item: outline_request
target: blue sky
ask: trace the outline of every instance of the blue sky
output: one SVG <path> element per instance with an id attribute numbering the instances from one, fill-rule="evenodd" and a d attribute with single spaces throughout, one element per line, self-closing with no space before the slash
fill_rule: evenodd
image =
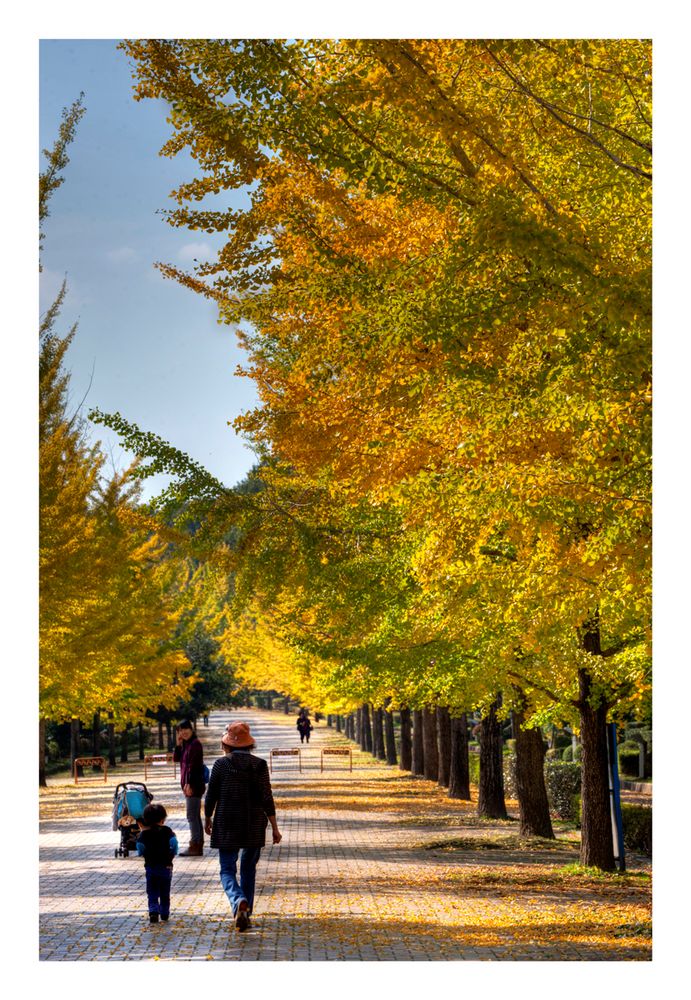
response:
<path id="1" fill-rule="evenodd" d="M 256 403 L 254 383 L 233 373 L 244 357 L 229 326 L 217 324 L 214 304 L 160 275 L 153 265 L 158 260 L 190 268 L 192 259 L 210 257 L 218 243 L 212 237 L 170 227 L 156 211 L 172 206 L 168 194 L 178 183 L 194 175 L 195 163 L 186 155 L 171 160 L 158 154 L 171 129 L 166 122 L 167 107 L 162 101 L 133 101 L 130 64 L 114 40 L 43 40 L 40 44 L 40 149 L 53 146 L 62 112 L 83 90 L 86 112 L 79 125 L 62 187 L 53 195 L 45 231 L 41 296 L 42 311 L 53 299 L 65 275 L 69 289 L 61 330 L 78 319 L 78 331 L 66 361 L 72 373 L 71 396 L 75 407 L 89 390 L 84 408 L 97 407 L 105 412 L 118 412 L 144 429 L 153 431 L 194 458 L 229 486 L 240 480 L 253 464 L 254 455 L 226 422 Z M 108 429 L 94 426 L 94 432 L 119 468 L 129 459 Z M 227 206 L 242 195 L 232 192 L 214 200 Z M 164 484 L 159 477 L 145 486 L 145 497 Z"/>

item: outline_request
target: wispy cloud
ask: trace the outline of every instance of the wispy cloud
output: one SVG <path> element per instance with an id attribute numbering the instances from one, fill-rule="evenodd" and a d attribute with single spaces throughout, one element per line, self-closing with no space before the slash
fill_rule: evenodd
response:
<path id="1" fill-rule="evenodd" d="M 179 261 L 186 262 L 191 262 L 197 260 L 208 260 L 214 256 L 214 249 L 206 242 L 194 242 L 183 245 L 178 252 L 177 256 Z"/>
<path id="2" fill-rule="evenodd" d="M 110 262 L 118 264 L 131 262 L 137 260 L 139 255 L 136 250 L 128 246 L 123 246 L 111 250 L 106 253 L 107 258 Z"/>

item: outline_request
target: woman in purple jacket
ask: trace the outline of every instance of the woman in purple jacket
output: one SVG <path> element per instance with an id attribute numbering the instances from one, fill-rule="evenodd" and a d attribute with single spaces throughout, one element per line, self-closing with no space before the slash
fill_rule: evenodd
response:
<path id="1" fill-rule="evenodd" d="M 187 850 L 180 852 L 180 856 L 202 856 L 204 839 L 201 817 L 201 803 L 205 788 L 203 768 L 203 747 L 195 732 L 191 721 L 185 720 L 178 725 L 174 753 L 174 760 L 179 761 L 181 786 L 186 799 L 186 815 L 190 830 L 190 842 Z"/>

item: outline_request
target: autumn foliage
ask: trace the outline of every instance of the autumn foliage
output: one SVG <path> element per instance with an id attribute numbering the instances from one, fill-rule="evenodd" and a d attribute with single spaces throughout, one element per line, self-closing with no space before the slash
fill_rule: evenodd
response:
<path id="1" fill-rule="evenodd" d="M 176 190 L 170 224 L 228 236 L 216 260 L 187 273 L 161 263 L 162 273 L 217 301 L 220 317 L 239 331 L 261 404 L 235 421 L 263 457 L 253 502 L 232 515 L 241 532 L 234 547 L 238 613 L 227 639 L 243 649 L 249 677 L 266 676 L 266 659 L 285 665 L 287 691 L 319 693 L 323 704 L 441 705 L 486 708 L 502 691 L 504 710 L 519 708 L 528 726 L 550 720 L 573 723 L 584 732 L 584 816 L 595 815 L 605 793 L 598 764 L 604 720 L 642 711 L 650 697 L 651 257 L 651 46 L 637 40 L 221 40 L 136 40 L 123 45 L 134 66 L 135 97 L 166 99 L 173 131 L 163 153 L 190 151 L 201 172 Z M 205 195 L 231 189 L 249 190 L 246 208 L 207 210 Z M 612 866 L 611 857 L 589 852 L 587 835 L 584 862 Z"/>

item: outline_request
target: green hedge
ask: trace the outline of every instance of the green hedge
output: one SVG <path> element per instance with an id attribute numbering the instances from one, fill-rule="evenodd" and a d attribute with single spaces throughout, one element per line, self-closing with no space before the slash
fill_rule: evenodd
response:
<path id="1" fill-rule="evenodd" d="M 469 779 L 472 784 L 479 785 L 480 760 L 480 753 L 469 753 Z"/>
<path id="2" fill-rule="evenodd" d="M 648 855 L 652 855 L 652 808 L 628 803 L 621 804 L 625 848 Z"/>
<path id="3" fill-rule="evenodd" d="M 578 796 L 580 792 L 581 780 L 581 767 L 579 763 L 562 761 L 551 759 L 545 762 L 545 781 L 548 798 L 551 810 L 558 818 L 571 821 L 578 821 Z"/>

